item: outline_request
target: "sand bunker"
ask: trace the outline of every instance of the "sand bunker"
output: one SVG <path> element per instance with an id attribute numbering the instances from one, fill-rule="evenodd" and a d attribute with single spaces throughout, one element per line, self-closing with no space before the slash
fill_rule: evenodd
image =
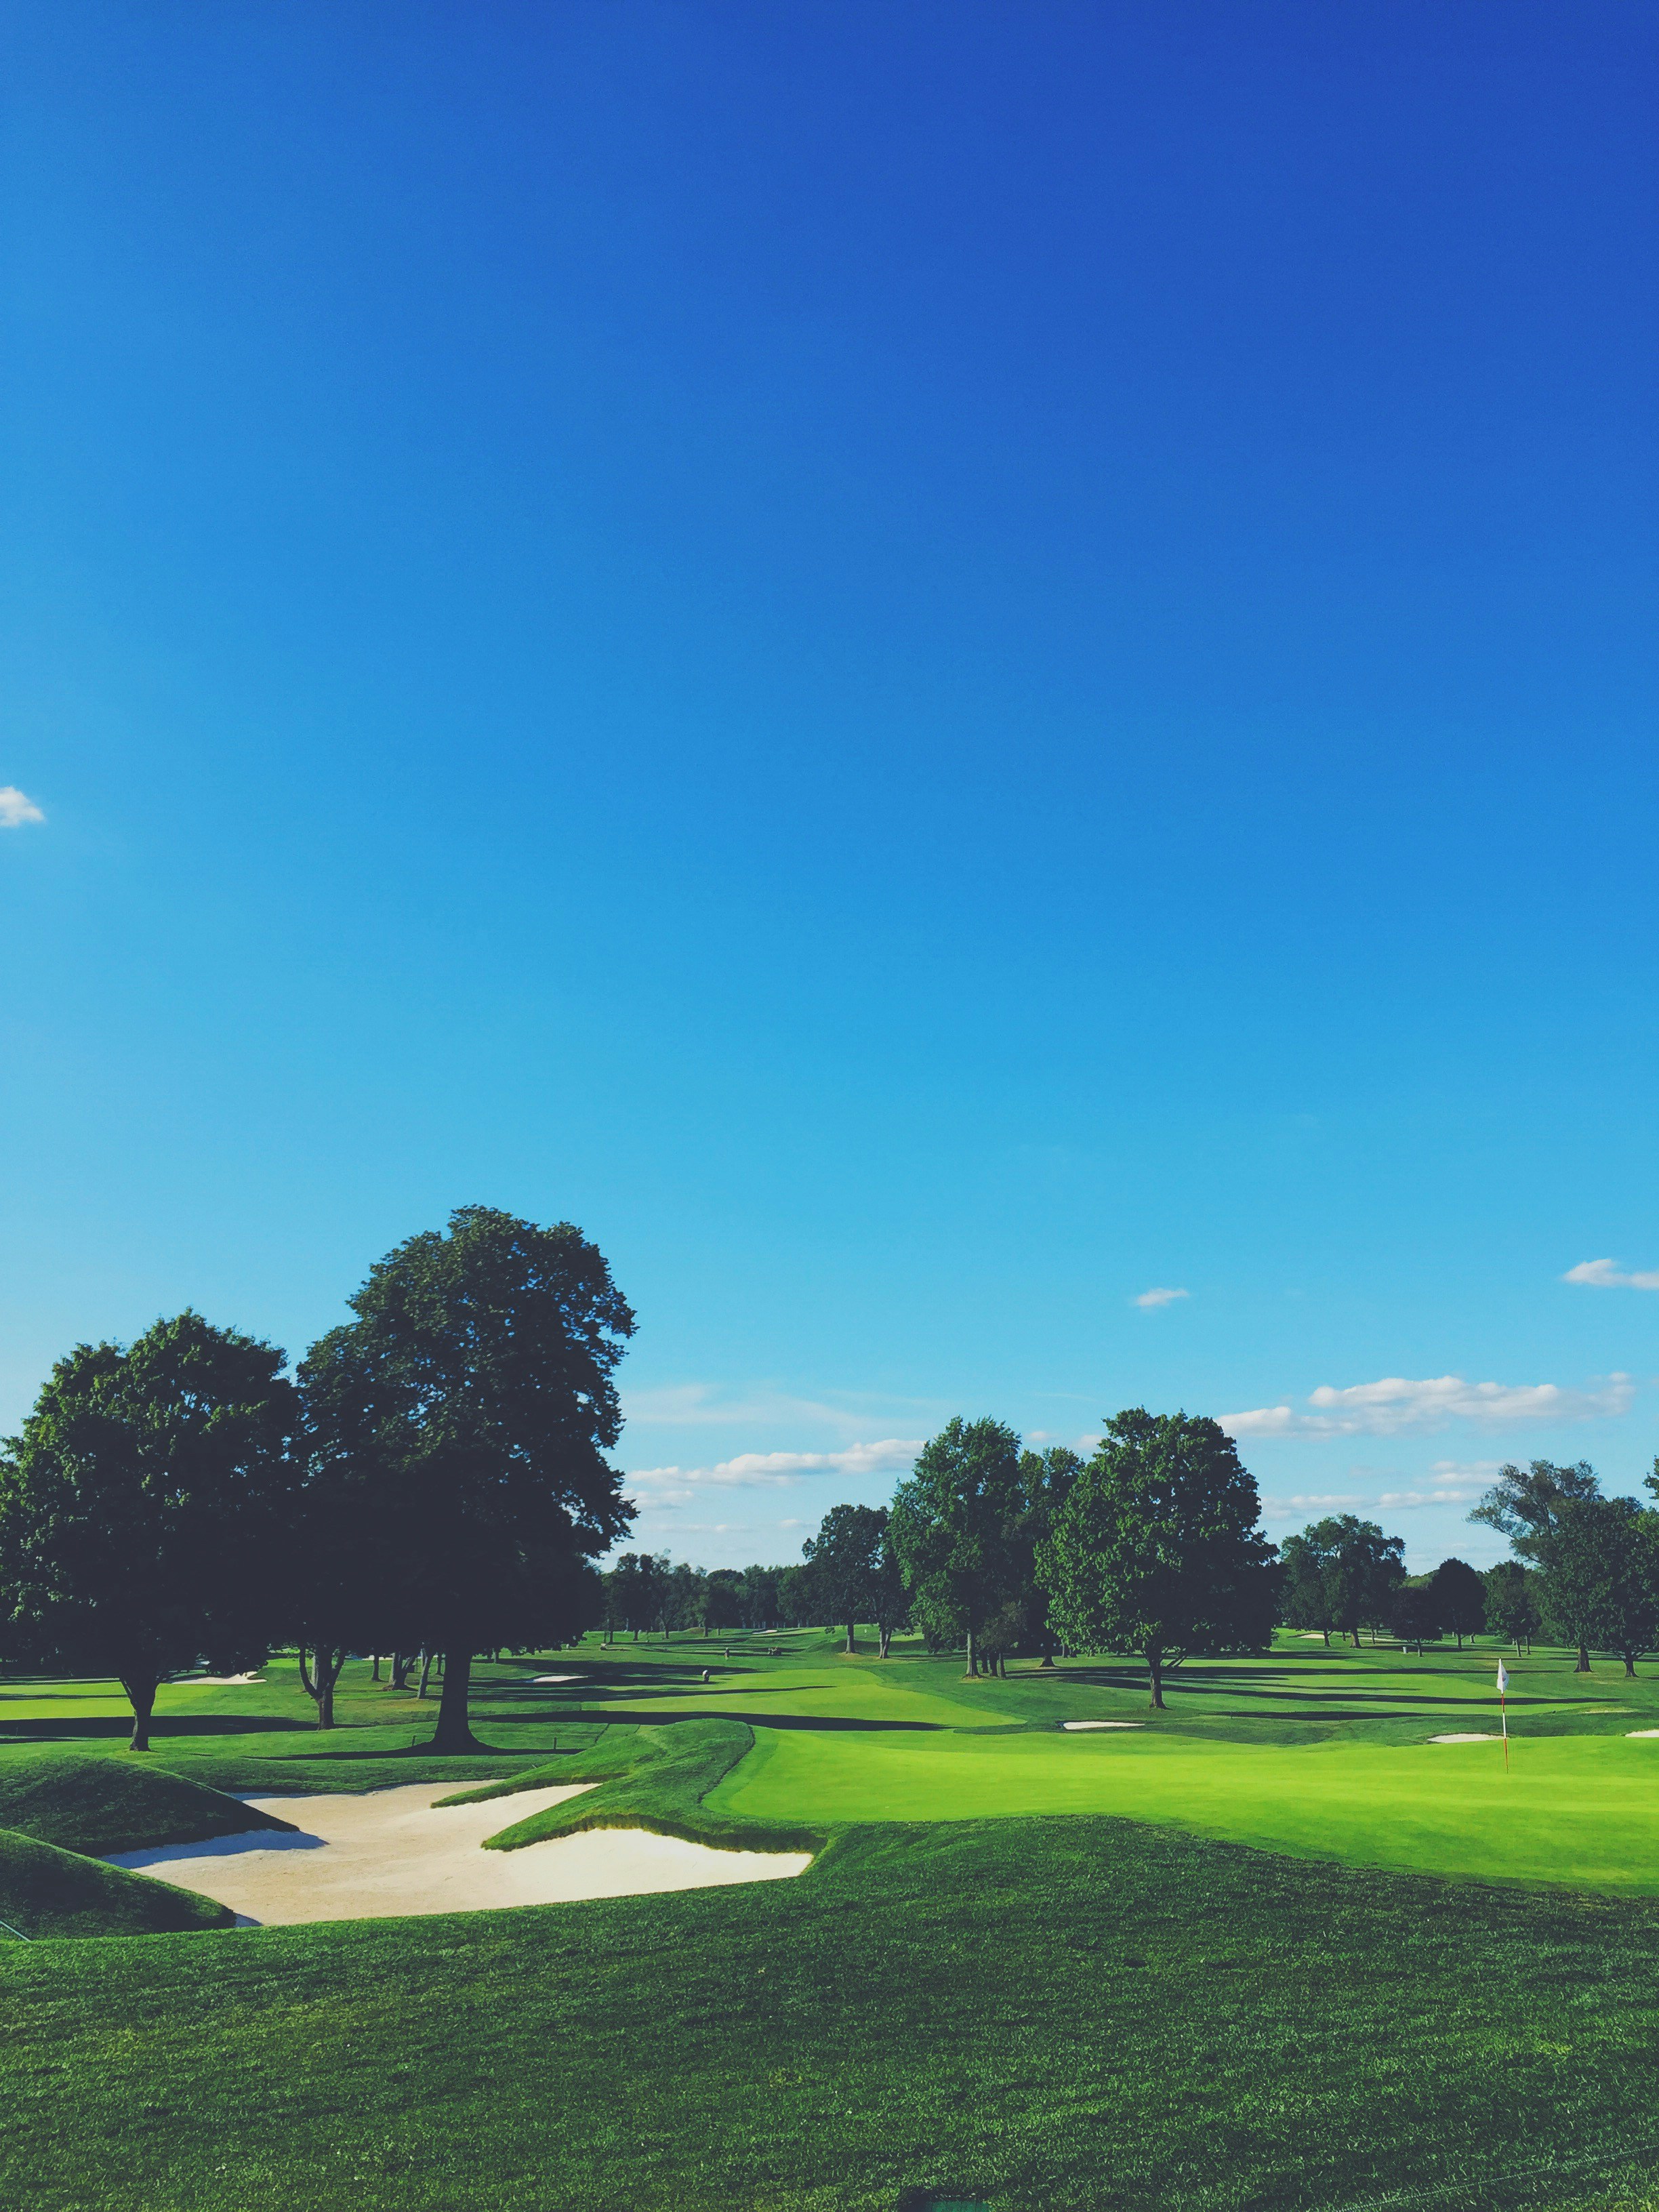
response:
<path id="1" fill-rule="evenodd" d="M 1659 1737 L 1659 1729 L 1644 1729 L 1626 1732 L 1627 1738 L 1651 1738 Z"/>
<path id="2" fill-rule="evenodd" d="M 1068 1732 L 1108 1729 L 1137 1729 L 1144 1726 L 1145 1723 L 1102 1719 L 1076 1721 L 1062 1723 L 1062 1728 Z"/>
<path id="3" fill-rule="evenodd" d="M 1476 1742 L 1493 1742 L 1500 1740 L 1496 1733 L 1455 1733 L 1437 1735 L 1427 1740 L 1431 1744 L 1457 1744 Z"/>
<path id="4" fill-rule="evenodd" d="M 263 1677 L 256 1671 L 228 1674 L 195 1674 L 171 1678 L 174 1682 L 219 1686 L 239 1686 L 263 1682 Z"/>
<path id="5" fill-rule="evenodd" d="M 432 1808 L 453 1784 L 403 1785 L 359 1796 L 328 1795 L 246 1798 L 248 1806 L 299 1823 L 299 1833 L 261 1829 L 213 1840 L 116 1855 L 107 1863 L 147 1873 L 227 1905 L 247 1924 L 275 1924 L 492 1909 L 729 1884 L 799 1875 L 811 1862 L 811 1853 L 727 1852 L 639 1830 L 592 1830 L 506 1851 L 484 1851 L 483 1839 L 594 1784 L 528 1790 L 482 1803 Z"/>

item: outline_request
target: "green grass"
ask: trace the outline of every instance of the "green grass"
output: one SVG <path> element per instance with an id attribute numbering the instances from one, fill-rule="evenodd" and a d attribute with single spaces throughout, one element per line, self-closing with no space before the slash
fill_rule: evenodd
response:
<path id="1" fill-rule="evenodd" d="M 642 2212 L 891 2212 L 902 2188 L 926 2185 L 1009 2212 L 1320 2212 L 1391 2204 L 1659 2212 L 1659 2119 L 1650 2116 L 1659 1976 L 1659 1747 L 1626 1735 L 1659 1723 L 1659 1676 L 1575 1675 L 1562 1652 L 1512 1664 L 1515 1765 L 1505 1780 L 1497 1746 L 1427 1746 L 1430 1735 L 1493 1726 L 1492 1652 L 1331 1650 L 1285 1638 L 1267 1658 L 1183 1668 L 1164 1713 L 1135 1734 L 1064 1735 L 1066 1718 L 1148 1719 L 1139 1669 L 1089 1662 L 967 1683 L 958 1662 L 903 1644 L 886 1664 L 817 1635 L 788 1639 L 781 1660 L 742 1638 L 602 1647 L 480 1668 L 473 1723 L 487 1748 L 460 1761 L 430 1755 L 433 1710 L 347 1668 L 336 1735 L 317 1735 L 288 1661 L 249 1687 L 165 1692 L 156 1764 L 216 1788 L 262 1794 L 449 1778 L 462 1795 L 502 1777 L 504 1848 L 611 1821 L 738 1844 L 829 1838 L 798 1881 L 447 1918 L 0 1948 L 0 2200 L 52 2212 L 483 2212 L 639 2206 Z M 0 1784 L 74 1747 L 115 1771 L 133 1766 L 112 1685 L 0 1683 Z M 599 1784 L 550 1814 L 512 1823 L 510 1791 L 531 1781 Z"/>
<path id="2" fill-rule="evenodd" d="M 234 1917 L 223 1907 L 179 1888 L 101 1863 L 27 1835 L 0 1828 L 0 1917 L 20 1937 L 31 1939 L 146 1935 L 228 1927 Z M 9 1954 L 28 1948 L 0 1930 L 0 1942 Z"/>
<path id="3" fill-rule="evenodd" d="M 1587 2198 L 1602 2171 L 1653 2158 L 1652 2049 L 1659 2027 L 1659 1908 L 1647 1903 L 1379 1875 L 1247 1850 L 1138 1823 L 1083 1818 L 865 1828 L 842 1837 L 799 1881 L 528 1911 L 0 1951 L 0 2031 L 10 2071 L 0 2112 L 0 2201 L 66 2212 L 334 2212 L 342 2203 L 416 2212 L 890 2212 L 901 2186 L 932 2184 L 1011 2212 L 1310 2212 L 1431 2190 L 1462 2212 L 1522 2201 L 1504 2174 L 1526 2168 L 1528 2194 Z"/>
<path id="4" fill-rule="evenodd" d="M 1498 1744 L 1389 1746 L 1331 1741 L 1291 1748 L 1155 1735 L 1148 1733 L 878 1735 L 775 1732 L 712 1792 L 709 1812 L 755 1821 L 836 1824 L 1059 1814 L 1120 1814 L 1297 1854 L 1403 1869 L 1646 1892 L 1659 1892 L 1659 1743 L 1596 1736 L 1548 1736 L 1517 1744 L 1507 1774 Z"/>
<path id="5" fill-rule="evenodd" d="M 126 1759 L 53 1750 L 28 1760 L 0 1760 L 0 1826 L 72 1850 L 100 1856 L 293 1824 L 250 1810 L 233 1796 L 155 1766 L 136 1754 Z"/>

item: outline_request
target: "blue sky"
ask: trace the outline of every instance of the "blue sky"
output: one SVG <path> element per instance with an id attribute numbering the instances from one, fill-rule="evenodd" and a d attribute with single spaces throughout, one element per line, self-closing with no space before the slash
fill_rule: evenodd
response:
<path id="1" fill-rule="evenodd" d="M 0 724 L 0 1424 L 21 1417 L 55 1354 L 189 1303 L 301 1351 L 384 1249 L 472 1200 L 580 1224 L 606 1250 L 641 1322 L 624 1372 L 641 1540 L 708 1565 L 788 1556 L 831 1503 L 887 1496 L 915 1442 L 957 1410 L 1072 1440 L 1127 1403 L 1231 1416 L 1278 1533 L 1348 1505 L 1405 1534 L 1413 1565 L 1502 1549 L 1462 1514 L 1504 1457 L 1585 1457 L 1630 1491 L 1659 1449 L 1655 1109 L 1656 10 L 1644 4 L 25 4 L 3 16 L 6 344 Z"/>

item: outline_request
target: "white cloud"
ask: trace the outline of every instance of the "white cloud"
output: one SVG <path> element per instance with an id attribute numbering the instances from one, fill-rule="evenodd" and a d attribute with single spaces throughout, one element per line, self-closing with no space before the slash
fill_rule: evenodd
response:
<path id="1" fill-rule="evenodd" d="M 1145 1309 L 1158 1308 L 1176 1301 L 1188 1298 L 1191 1294 L 1186 1289 L 1155 1286 L 1139 1294 L 1132 1301 L 1136 1306 Z"/>
<path id="2" fill-rule="evenodd" d="M 1632 1401 L 1635 1388 L 1628 1375 L 1615 1374 L 1601 1379 L 1601 1388 L 1580 1393 L 1553 1384 L 1506 1385 L 1491 1382 L 1470 1383 L 1455 1376 L 1421 1380 L 1393 1378 L 1340 1389 L 1322 1385 L 1304 1401 L 1310 1411 L 1297 1411 L 1290 1402 L 1219 1416 L 1220 1425 L 1235 1438 L 1284 1437 L 1324 1437 L 1360 1434 L 1389 1435 L 1430 1430 L 1464 1419 L 1491 1425 L 1527 1421 L 1574 1421 L 1623 1413 Z"/>
<path id="3" fill-rule="evenodd" d="M 650 1491 L 690 1495 L 694 1489 L 708 1486 L 769 1487 L 791 1486 L 808 1475 L 830 1474 L 854 1476 L 908 1469 L 922 1447 L 922 1439 L 884 1439 L 822 1453 L 799 1452 L 746 1453 L 714 1465 L 686 1468 L 675 1465 L 632 1471 L 627 1480 Z"/>
<path id="4" fill-rule="evenodd" d="M 43 823 L 46 818 L 44 812 L 15 786 L 0 786 L 0 829 L 15 829 L 27 823 Z"/>
<path id="5" fill-rule="evenodd" d="M 1563 1281 L 1597 1287 L 1626 1287 L 1646 1291 L 1659 1291 L 1659 1272 L 1632 1273 L 1621 1270 L 1617 1261 L 1609 1257 L 1580 1263 L 1566 1272 L 1562 1278 Z"/>

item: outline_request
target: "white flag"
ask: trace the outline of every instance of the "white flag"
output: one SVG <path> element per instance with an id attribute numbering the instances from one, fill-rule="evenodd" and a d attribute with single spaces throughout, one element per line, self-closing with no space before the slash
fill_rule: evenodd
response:
<path id="1" fill-rule="evenodd" d="M 1497 1677 L 1497 1685 L 1500 1696 L 1506 1692 L 1509 1679 L 1507 1669 L 1501 1660 L 1498 1662 Z"/>

